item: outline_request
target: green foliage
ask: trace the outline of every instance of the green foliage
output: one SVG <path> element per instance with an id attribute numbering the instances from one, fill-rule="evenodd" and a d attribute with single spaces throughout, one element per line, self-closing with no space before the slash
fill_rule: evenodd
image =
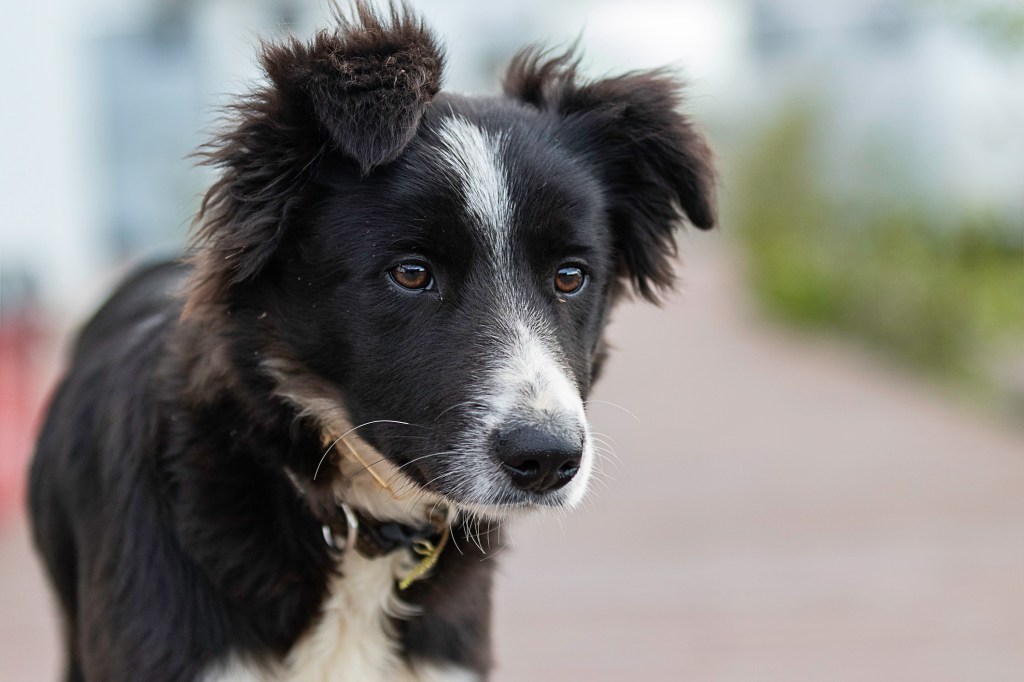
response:
<path id="1" fill-rule="evenodd" d="M 974 20 L 974 26 L 983 37 L 987 39 L 989 43 L 997 47 L 1016 48 L 1024 47 L 1024 14 L 1019 7 L 995 7 L 985 11 L 980 11 Z"/>
<path id="2" fill-rule="evenodd" d="M 1018 50 L 1024 47 L 1024 9 L 1019 0 L 987 0 L 981 3 L 974 0 L 917 0 L 916 4 L 926 12 L 930 10 L 940 10 L 940 15 L 956 26 L 966 28 L 991 48 L 998 49 Z"/>
<path id="3" fill-rule="evenodd" d="M 788 110 L 776 124 L 754 142 L 735 179 L 733 217 L 744 247 L 755 294 L 766 309 L 790 323 L 837 330 L 860 338 L 908 363 L 971 378 L 985 349 L 1006 338 L 1024 336 L 1024 259 L 1020 229 L 995 219 L 969 218 L 946 220 L 939 226 L 929 212 L 908 198 L 900 202 L 874 202 L 834 191 L 813 152 L 818 148 L 815 112 L 807 107 Z"/>

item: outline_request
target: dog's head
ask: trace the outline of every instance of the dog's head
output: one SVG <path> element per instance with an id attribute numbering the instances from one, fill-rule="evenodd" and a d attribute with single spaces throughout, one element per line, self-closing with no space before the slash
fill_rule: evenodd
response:
<path id="1" fill-rule="evenodd" d="M 223 173 L 206 198 L 196 244 L 197 266 L 189 303 L 194 309 L 215 302 L 239 325 L 268 339 L 262 363 L 282 385 L 296 378 L 334 390 L 342 407 L 303 405 L 333 437 L 364 423 L 357 433 L 415 485 L 476 510 L 576 504 L 584 494 L 595 456 L 583 406 L 603 356 L 602 335 L 611 306 L 626 283 L 651 301 L 672 283 L 673 231 L 683 214 L 700 229 L 715 224 L 711 154 L 680 108 L 679 84 L 663 71 L 645 72 L 591 82 L 582 81 L 570 56 L 547 57 L 533 49 L 516 56 L 506 76 L 503 97 L 469 98 L 439 92 L 443 57 L 434 39 L 417 19 L 397 9 L 385 19 L 357 3 L 356 19 L 308 42 L 265 46 L 262 58 L 269 82 L 236 106 L 237 121 L 209 150 L 209 158 Z"/>

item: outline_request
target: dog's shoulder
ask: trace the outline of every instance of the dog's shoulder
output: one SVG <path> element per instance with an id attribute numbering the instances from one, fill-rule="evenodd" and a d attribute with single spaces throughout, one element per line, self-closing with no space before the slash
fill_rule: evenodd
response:
<path id="1" fill-rule="evenodd" d="M 73 363 L 86 361 L 99 355 L 110 355 L 112 360 L 145 338 L 151 337 L 159 330 L 166 332 L 173 327 L 180 313 L 182 304 L 179 293 L 190 271 L 188 265 L 179 260 L 154 262 L 141 267 L 129 274 L 81 330 L 73 346 Z"/>

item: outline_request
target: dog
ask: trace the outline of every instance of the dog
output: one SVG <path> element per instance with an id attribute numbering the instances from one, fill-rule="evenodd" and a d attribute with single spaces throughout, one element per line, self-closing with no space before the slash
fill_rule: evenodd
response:
<path id="1" fill-rule="evenodd" d="M 633 293 L 654 302 L 673 283 L 674 230 L 685 220 L 703 230 L 715 225 L 714 160 L 705 139 L 681 109 L 681 84 L 663 69 L 588 81 L 580 75 L 576 56 L 528 48 L 511 60 L 500 96 L 470 97 L 442 91 L 443 50 L 421 19 L 403 5 L 376 10 L 360 1 L 331 31 L 262 46 L 265 81 L 231 107 L 230 124 L 199 154 L 220 173 L 203 200 L 187 256 L 145 268 L 127 279 L 81 331 L 44 421 L 29 477 L 33 534 L 62 608 L 67 680 L 485 680 L 492 665 L 489 628 L 494 561 L 485 561 L 511 519 L 534 510 L 572 509 L 583 497 L 596 464 L 584 403 L 608 352 L 602 335 L 614 304 Z"/>

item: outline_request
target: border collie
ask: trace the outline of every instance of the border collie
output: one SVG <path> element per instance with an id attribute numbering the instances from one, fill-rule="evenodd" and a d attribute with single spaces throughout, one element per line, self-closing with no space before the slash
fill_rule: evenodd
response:
<path id="1" fill-rule="evenodd" d="M 585 496 L 595 457 L 584 403 L 606 354 L 602 336 L 613 305 L 631 289 L 651 301 L 673 283 L 674 228 L 684 218 L 700 229 L 714 226 L 714 174 L 709 147 L 680 109 L 680 83 L 660 69 L 593 81 L 580 77 L 575 57 L 528 49 L 512 59 L 500 96 L 468 97 L 440 91 L 443 57 L 436 39 L 406 7 L 378 11 L 356 1 L 352 17 L 310 39 L 263 45 L 264 83 L 233 105 L 229 126 L 199 153 L 220 173 L 202 202 L 190 256 L 131 275 L 82 330 L 44 422 L 31 472 L 30 502 L 35 538 L 62 607 L 68 680 L 478 680 L 490 671 L 490 595 L 495 562 L 481 560 L 505 521 L 533 509 L 571 509 Z"/>

